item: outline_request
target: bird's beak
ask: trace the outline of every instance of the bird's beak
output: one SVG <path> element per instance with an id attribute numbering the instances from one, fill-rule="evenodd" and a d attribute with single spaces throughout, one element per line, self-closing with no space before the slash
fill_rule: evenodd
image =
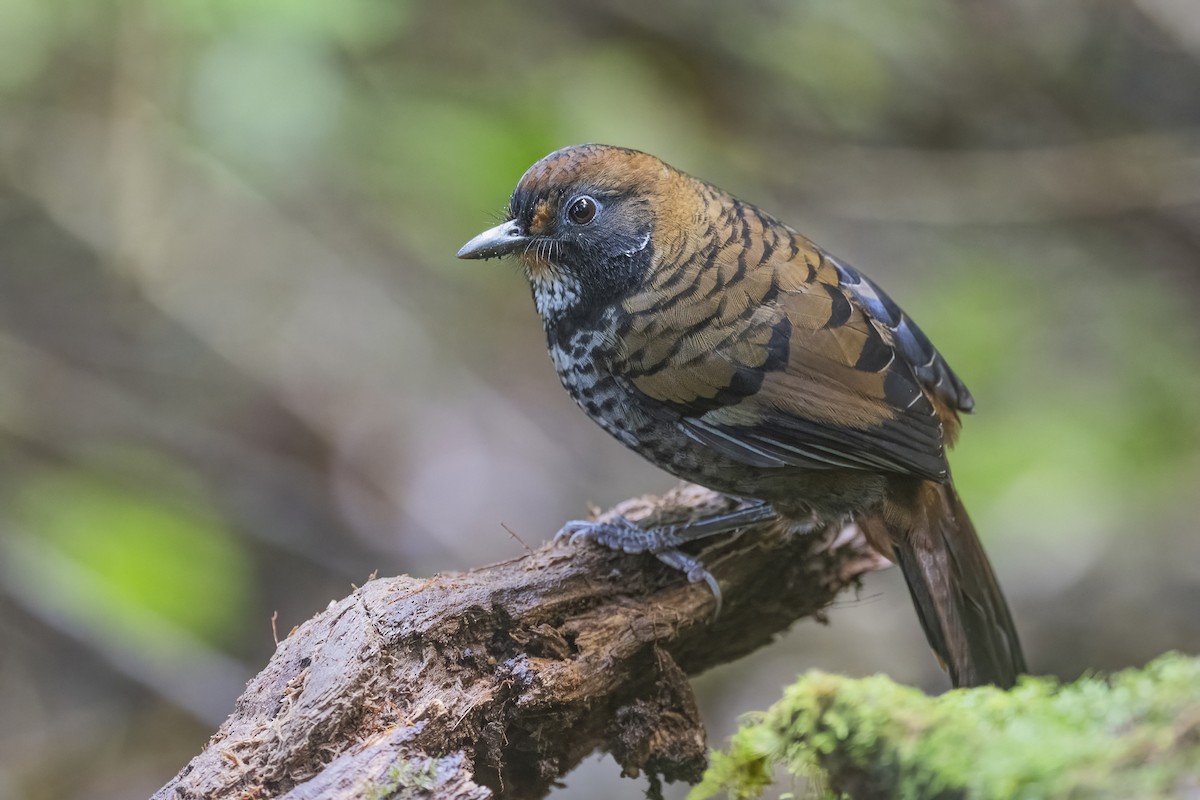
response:
<path id="1" fill-rule="evenodd" d="M 517 220 L 510 220 L 483 232 L 466 243 L 457 253 L 457 258 L 468 259 L 485 259 L 510 254 L 530 241 L 530 237 L 523 233 Z"/>

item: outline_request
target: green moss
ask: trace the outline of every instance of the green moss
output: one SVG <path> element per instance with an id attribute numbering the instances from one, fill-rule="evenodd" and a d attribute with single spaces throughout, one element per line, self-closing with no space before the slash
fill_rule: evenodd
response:
<path id="1" fill-rule="evenodd" d="M 692 792 L 692 800 L 725 794 L 733 798 L 758 797 L 769 784 L 777 766 L 824 788 L 817 793 L 829 797 L 914 798 L 1142 798 L 1180 797 L 1200 790 L 1200 660 L 1169 653 L 1140 670 L 1127 670 L 1107 679 L 1090 677 L 1065 686 L 1051 679 L 1026 678 L 1010 693 L 990 688 L 953 691 L 934 698 L 880 676 L 857 680 L 821 673 L 808 674 L 787 690 L 780 701 L 733 736 L 728 753 L 716 753 L 703 780 Z"/>
<path id="2" fill-rule="evenodd" d="M 370 795 L 371 800 L 407 800 L 411 798 L 428 796 L 438 783 L 438 761 L 434 759 L 417 759 L 398 762 L 391 767 L 380 785 L 373 790 Z"/>

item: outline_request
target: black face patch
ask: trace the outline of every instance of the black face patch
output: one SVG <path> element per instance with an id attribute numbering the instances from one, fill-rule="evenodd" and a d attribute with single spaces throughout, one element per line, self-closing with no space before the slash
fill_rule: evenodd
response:
<path id="1" fill-rule="evenodd" d="M 652 238 L 653 218 L 644 201 L 581 183 L 554 188 L 546 187 L 536 192 L 519 185 L 510 202 L 510 217 L 519 221 L 532 239 L 530 247 L 520 255 L 539 280 L 534 292 L 550 292 L 547 281 L 563 280 L 572 283 L 572 308 L 557 315 L 556 325 L 570 319 L 592 319 L 604 308 L 625 298 L 647 274 L 654 252 Z M 564 198 L 593 197 L 602 211 L 586 225 L 572 224 L 565 219 Z M 548 297 L 538 307 L 543 312 L 551 310 Z"/>

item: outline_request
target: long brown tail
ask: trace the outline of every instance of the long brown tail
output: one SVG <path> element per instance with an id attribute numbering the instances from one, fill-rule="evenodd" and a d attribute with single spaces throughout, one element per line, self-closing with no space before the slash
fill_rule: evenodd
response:
<path id="1" fill-rule="evenodd" d="M 1005 688 L 1011 687 L 1019 674 L 1027 670 L 1018 635 L 1007 604 L 985 552 L 966 511 L 952 485 L 921 482 L 906 509 L 890 509 L 885 517 L 896 561 L 901 567 L 929 644 L 947 668 L 955 687 L 992 684 Z"/>

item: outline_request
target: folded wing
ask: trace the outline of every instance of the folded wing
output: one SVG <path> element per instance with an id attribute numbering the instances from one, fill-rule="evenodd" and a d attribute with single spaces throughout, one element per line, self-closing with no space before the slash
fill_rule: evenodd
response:
<path id="1" fill-rule="evenodd" d="M 677 264 L 653 274 L 643 290 L 626 301 L 623 322 L 616 332 L 624 357 L 615 369 L 641 393 L 678 411 L 683 432 L 730 458 L 759 467 L 847 468 L 902 473 L 945 482 L 948 476 L 943 444 L 956 424 L 955 412 L 971 409 L 970 395 L 920 330 L 879 288 L 848 266 L 830 258 L 809 241 L 752 207 L 734 202 L 724 209 L 681 269 Z"/>

